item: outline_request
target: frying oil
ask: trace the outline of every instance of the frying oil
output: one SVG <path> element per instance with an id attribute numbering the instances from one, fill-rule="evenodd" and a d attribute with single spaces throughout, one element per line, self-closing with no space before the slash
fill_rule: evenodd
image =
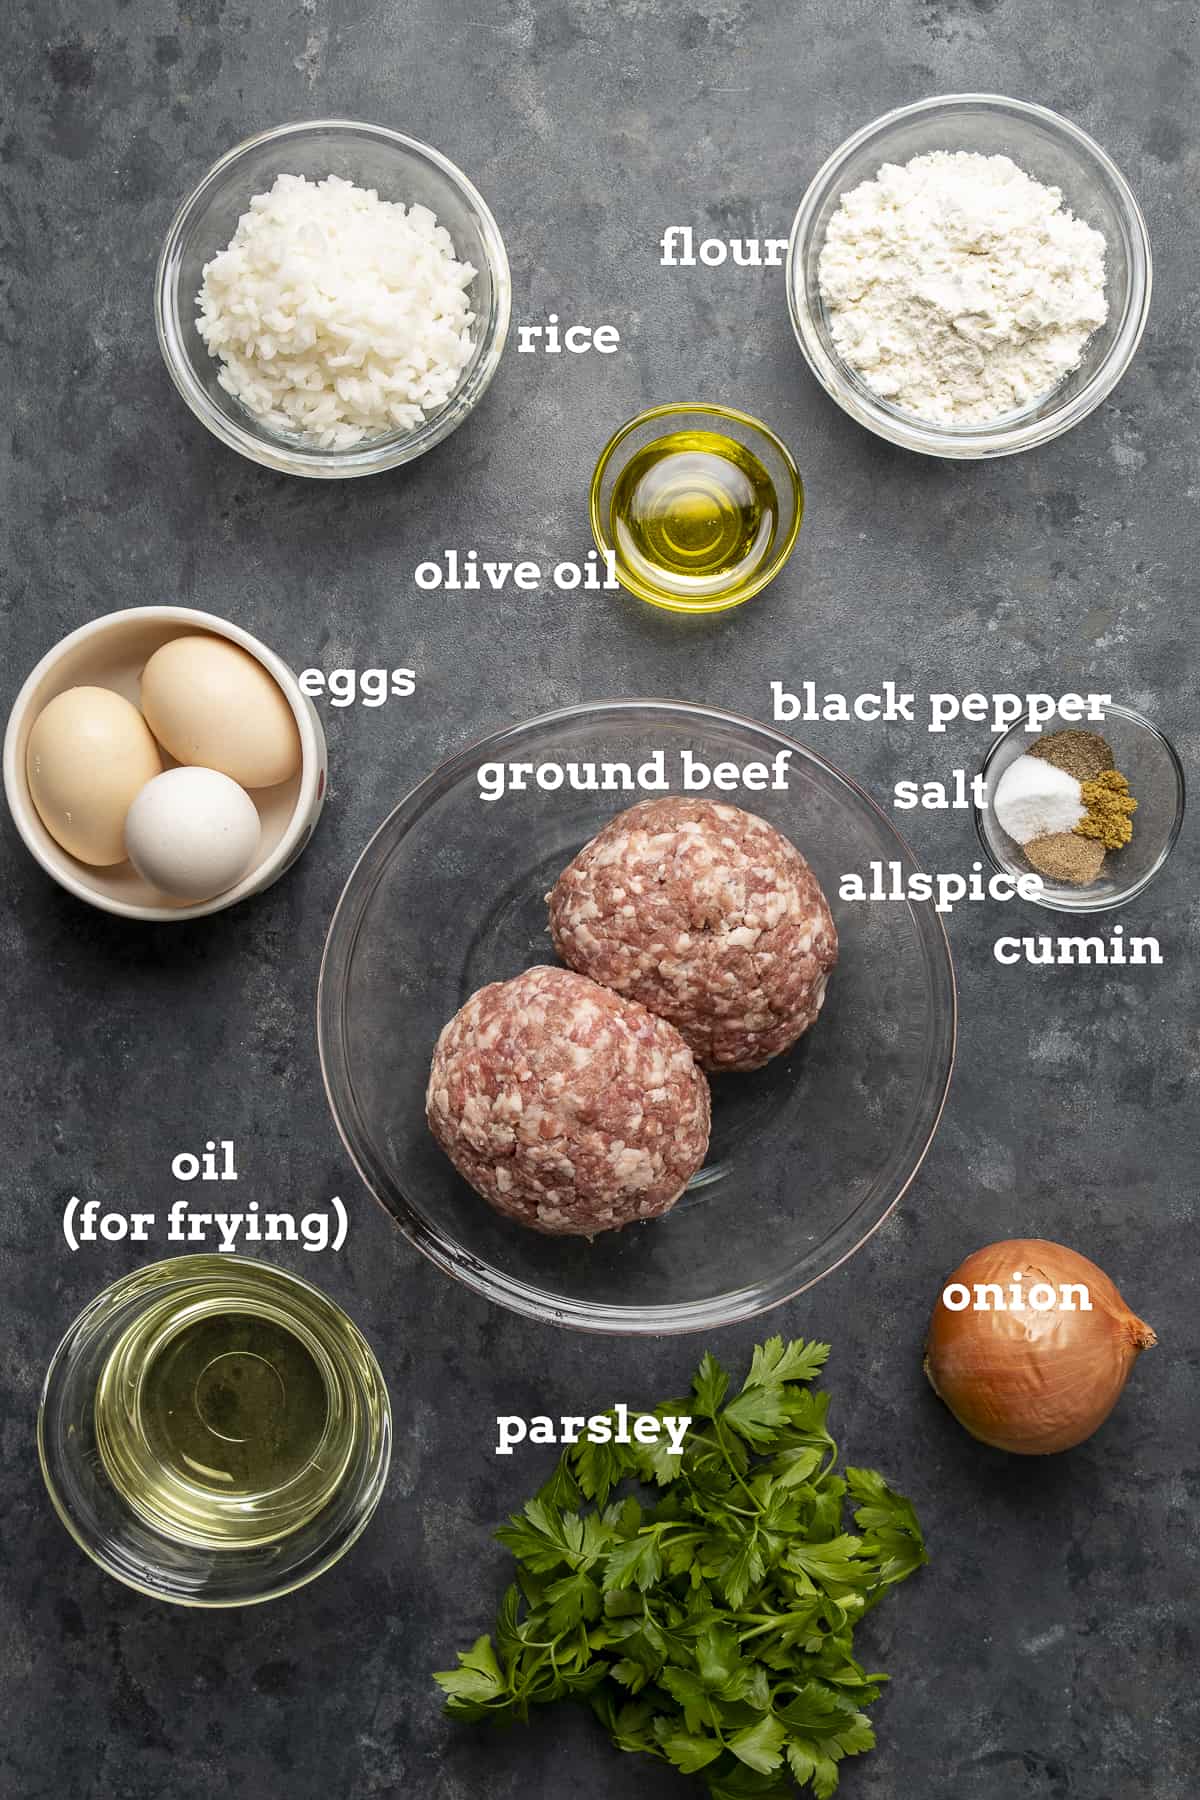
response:
<path id="1" fill-rule="evenodd" d="M 268 1267 L 243 1262 L 193 1288 L 173 1286 L 129 1322 L 109 1352 L 97 1386 L 95 1412 L 97 1446 L 109 1480 L 147 1525 L 180 1543 L 215 1549 L 269 1545 L 308 1523 L 332 1499 L 350 1461 L 363 1420 L 349 1375 L 362 1350 L 353 1325 L 328 1304 L 313 1305 L 305 1291 L 283 1283 Z"/>
<path id="2" fill-rule="evenodd" d="M 779 505 L 774 483 L 758 456 L 734 438 L 708 429 L 671 432 L 635 451 L 614 484 L 610 506 L 610 526 L 619 559 L 647 586 L 670 598 L 719 599 L 725 604 L 747 586 L 770 554 L 778 526 Z"/>

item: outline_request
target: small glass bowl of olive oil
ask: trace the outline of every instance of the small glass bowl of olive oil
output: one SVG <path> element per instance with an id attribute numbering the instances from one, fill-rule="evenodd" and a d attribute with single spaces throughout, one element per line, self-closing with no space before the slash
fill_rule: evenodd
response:
<path id="1" fill-rule="evenodd" d="M 590 490 L 592 532 L 601 555 L 611 557 L 616 577 L 632 593 L 656 606 L 693 615 L 725 610 L 751 599 L 780 571 L 791 552 L 801 525 L 804 501 L 801 478 L 787 447 L 760 421 L 729 408 L 696 403 L 655 408 L 630 421 L 613 436 L 599 459 Z"/>
<path id="2" fill-rule="evenodd" d="M 372 1351 L 348 1317 L 318 1289 L 281 1270 L 237 1256 L 197 1255 L 164 1261 L 125 1277 L 92 1301 L 63 1338 L 46 1376 L 38 1422 L 39 1456 L 53 1504 L 76 1541 L 105 1571 L 154 1598 L 201 1606 L 245 1605 L 291 1591 L 329 1567 L 363 1531 L 382 1492 L 390 1457 L 391 1421 L 387 1390 Z"/>

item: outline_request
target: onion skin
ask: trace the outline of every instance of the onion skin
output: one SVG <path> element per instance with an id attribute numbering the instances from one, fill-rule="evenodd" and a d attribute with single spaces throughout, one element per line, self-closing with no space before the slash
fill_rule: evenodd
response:
<path id="1" fill-rule="evenodd" d="M 970 1255 L 946 1282 L 932 1315 L 926 1346 L 925 1371 L 935 1391 L 966 1430 L 982 1442 L 1016 1455 L 1047 1455 L 1071 1448 L 1089 1438 L 1113 1411 L 1139 1353 L 1157 1342 L 1154 1332 L 1131 1312 L 1113 1282 L 1095 1263 L 1062 1245 L 1038 1238 L 1000 1241 Z M 973 1291 L 975 1283 L 999 1284 L 1007 1302 L 1014 1276 L 1019 1276 L 1026 1303 L 1023 1310 L 985 1311 L 952 1311 L 944 1303 L 945 1287 L 960 1282 Z M 1041 1281 L 1058 1291 L 1069 1282 L 1087 1287 L 1093 1311 L 1034 1310 L 1027 1305 L 1030 1290 Z"/>

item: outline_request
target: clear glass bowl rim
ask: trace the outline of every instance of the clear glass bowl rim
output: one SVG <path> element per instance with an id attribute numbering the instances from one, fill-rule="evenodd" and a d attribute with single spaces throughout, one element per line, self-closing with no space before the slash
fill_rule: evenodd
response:
<path id="1" fill-rule="evenodd" d="M 926 1130 L 912 1165 L 892 1199 L 864 1229 L 848 1220 L 834 1238 L 836 1252 L 824 1268 L 797 1281 L 793 1272 L 700 1301 L 648 1307 L 624 1307 L 584 1304 L 516 1280 L 458 1248 L 420 1214 L 393 1176 L 395 1207 L 386 1200 L 347 1123 L 334 1089 L 335 1071 L 347 1092 L 353 1091 L 341 1052 L 343 993 L 334 993 L 334 955 L 349 963 L 368 903 L 385 870 L 382 863 L 361 893 L 355 890 L 377 844 L 398 825 L 409 830 L 457 781 L 485 749 L 495 758 L 528 734 L 571 722 L 626 713 L 732 726 L 761 734 L 815 765 L 875 814 L 917 870 L 918 859 L 884 811 L 859 785 L 821 755 L 765 724 L 731 712 L 684 702 L 651 698 L 620 698 L 573 705 L 531 718 L 479 738 L 442 762 L 398 803 L 373 833 L 350 872 L 331 919 L 322 956 L 317 995 L 318 1055 L 326 1096 L 338 1135 L 362 1182 L 412 1244 L 443 1271 L 482 1296 L 528 1318 L 589 1333 L 646 1336 L 685 1334 L 737 1324 L 786 1303 L 845 1264 L 891 1215 L 912 1186 L 936 1135 L 947 1099 L 956 1056 L 958 1016 L 956 979 L 945 925 L 931 907 L 914 916 L 927 919 L 926 945 L 945 979 L 944 1052 Z"/>
<path id="2" fill-rule="evenodd" d="M 719 403 L 681 402 L 648 408 L 630 419 L 612 435 L 597 460 L 589 491 L 589 515 L 594 542 L 602 557 L 615 550 L 600 508 L 600 493 L 609 464 L 624 442 L 642 426 L 679 414 L 701 415 L 737 423 L 769 443 L 782 460 L 789 475 L 793 517 L 786 535 L 750 583 L 742 586 L 734 597 L 706 599 L 701 603 L 665 596 L 648 586 L 618 563 L 617 578 L 633 596 L 662 609 L 699 617 L 735 608 L 754 597 L 778 575 L 793 551 L 803 520 L 805 495 L 802 477 L 791 451 L 770 427 L 753 415 Z"/>
<path id="3" fill-rule="evenodd" d="M 66 1505 L 51 1471 L 46 1441 L 46 1409 L 51 1386 L 65 1357 L 82 1336 L 140 1285 L 150 1288 L 156 1278 L 170 1280 L 185 1265 L 218 1260 L 212 1252 L 166 1258 L 128 1271 L 95 1295 L 76 1315 L 61 1336 L 50 1359 L 39 1393 L 36 1433 L 39 1466 L 53 1509 L 74 1542 L 106 1576 L 158 1603 L 212 1611 L 267 1603 L 293 1593 L 327 1571 L 353 1547 L 372 1520 L 385 1487 L 390 1467 L 393 1427 L 390 1395 L 374 1352 L 353 1319 L 325 1292 L 288 1269 L 241 1256 L 225 1255 L 219 1259 L 223 1266 L 254 1264 L 315 1297 L 322 1305 L 341 1311 L 364 1346 L 376 1379 L 375 1398 L 379 1404 L 381 1426 L 379 1448 L 362 1491 L 352 1523 L 319 1554 L 295 1570 L 294 1577 L 263 1592 L 216 1598 L 167 1592 L 138 1580 L 103 1554 L 103 1545 L 89 1538 Z"/>
<path id="4" fill-rule="evenodd" d="M 160 351 L 174 385 L 194 415 L 224 444 L 255 462 L 281 472 L 319 478 L 348 478 L 381 472 L 408 463 L 443 441 L 463 422 L 487 390 L 499 364 L 509 326 L 512 295 L 511 272 L 502 236 L 489 206 L 468 176 L 446 155 L 430 145 L 386 127 L 344 118 L 319 118 L 272 127 L 239 142 L 217 160 L 179 206 L 166 235 L 155 275 L 155 320 Z M 254 429 L 249 417 L 244 427 L 215 406 L 194 375 L 181 339 L 185 327 L 179 308 L 177 265 L 191 220 L 217 184 L 246 154 L 273 142 L 319 133 L 345 133 L 376 138 L 431 163 L 458 188 L 475 214 L 487 252 L 493 287 L 493 305 L 480 358 L 466 380 L 438 412 L 411 432 L 388 435 L 345 451 L 307 449 Z"/>
<path id="5" fill-rule="evenodd" d="M 1104 400 L 1125 374 L 1140 342 L 1148 314 L 1152 288 L 1152 254 L 1145 220 L 1132 190 L 1107 152 L 1083 129 L 1046 106 L 993 93 L 967 92 L 933 96 L 889 111 L 857 130 L 828 157 L 808 186 L 793 221 L 786 264 L 787 300 L 794 332 L 805 359 L 818 382 L 847 414 L 886 440 L 922 454 L 962 459 L 1006 456 L 1050 441 L 1080 422 Z M 1117 333 L 1102 362 L 1068 403 L 1029 423 L 946 428 L 921 423 L 852 383 L 840 359 L 828 352 L 815 325 L 807 302 L 802 265 L 820 207 L 850 157 L 867 143 L 901 123 L 929 114 L 969 108 L 996 110 L 1028 118 L 1065 137 L 1102 171 L 1114 190 L 1127 224 L 1132 248 L 1126 304 Z"/>
<path id="6" fill-rule="evenodd" d="M 1049 911 L 1066 914 L 1093 914 L 1113 910 L 1130 902 L 1152 882 L 1170 857 L 1182 830 L 1186 807 L 1186 779 L 1182 761 L 1166 734 L 1135 709 L 1111 702 L 1105 707 L 1106 714 L 1117 715 L 1156 740 L 1164 752 L 1176 782 L 1175 809 L 1171 827 L 1154 862 L 1135 883 L 1117 893 L 1088 898 L 1085 892 L 1074 899 L 1068 894 L 1031 898 L 1029 903 Z M 1013 874 L 1015 865 L 1000 860 L 984 832 L 982 809 L 976 805 L 973 810 L 977 837 L 991 865 L 1002 874 Z M 1023 721 L 1019 720 L 990 745 L 979 770 L 986 783 L 993 762 L 1005 744 L 1026 730 Z"/>

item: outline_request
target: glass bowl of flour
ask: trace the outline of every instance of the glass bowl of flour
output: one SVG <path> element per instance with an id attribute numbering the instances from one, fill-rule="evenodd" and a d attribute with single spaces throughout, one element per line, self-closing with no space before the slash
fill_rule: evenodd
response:
<path id="1" fill-rule="evenodd" d="M 851 417 L 886 439 L 923 454 L 964 459 L 1007 455 L 1051 440 L 1081 421 L 1110 393 L 1129 365 L 1142 335 L 1151 292 L 1151 254 L 1144 220 L 1128 184 L 1103 149 L 1079 128 L 1044 107 L 996 95 L 939 96 L 892 112 L 857 132 L 823 165 L 804 197 L 792 227 L 787 272 L 789 308 L 800 347 L 816 378 Z"/>

